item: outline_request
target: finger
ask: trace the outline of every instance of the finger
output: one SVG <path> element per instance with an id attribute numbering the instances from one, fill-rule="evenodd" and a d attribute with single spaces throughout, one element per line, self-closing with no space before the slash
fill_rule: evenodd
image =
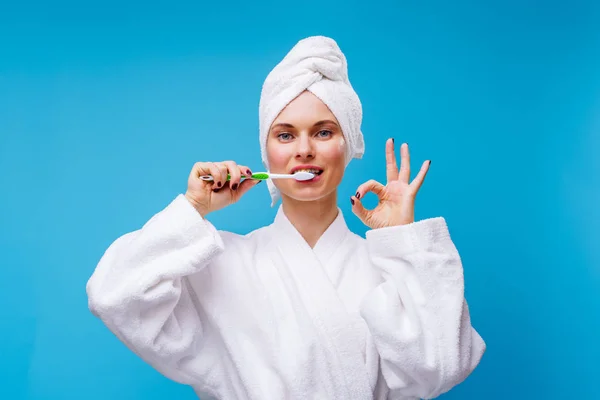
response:
<path id="1" fill-rule="evenodd" d="M 252 173 L 252 171 L 247 167 L 249 166 L 243 165 L 238 165 L 240 170 L 242 174 L 243 175 L 248 178 L 251 177 Z"/>
<path id="2" fill-rule="evenodd" d="M 200 179 L 201 176 L 208 175 L 214 175 L 215 171 L 219 170 L 212 168 L 213 163 L 209 162 L 196 162 L 193 166 L 189 176 L 189 181 L 199 181 L 203 182 L 207 184 L 213 184 L 213 182 Z M 216 185 L 216 178 L 214 183 Z"/>
<path id="3" fill-rule="evenodd" d="M 385 186 L 378 182 L 374 180 L 370 180 L 358 186 L 357 192 L 355 196 L 359 199 L 363 198 L 366 193 L 372 192 L 380 198 L 384 195 Z"/>
<path id="4" fill-rule="evenodd" d="M 224 170 L 223 172 L 224 167 L 219 167 L 221 166 L 217 163 L 210 163 L 209 167 L 211 176 L 213 177 L 214 183 L 214 187 L 215 189 L 219 189 L 223 187 L 225 181 L 223 176 Z"/>
<path id="5" fill-rule="evenodd" d="M 401 157 L 401 162 L 399 174 L 399 180 L 408 184 L 410 177 L 410 156 L 408 147 L 407 143 L 402 144 L 400 149 Z"/>
<path id="6" fill-rule="evenodd" d="M 229 172 L 228 167 L 225 162 L 218 162 L 214 164 L 216 164 L 219 170 L 220 181 L 222 182 L 223 188 L 228 182 L 227 176 Z"/>
<path id="7" fill-rule="evenodd" d="M 394 145 L 394 139 L 388 139 L 386 142 L 386 168 L 387 182 L 398 179 L 398 168 L 395 154 Z"/>
<path id="8" fill-rule="evenodd" d="M 210 172 L 209 167 L 209 163 L 203 162 L 196 162 L 190 171 L 189 178 L 190 180 L 194 180 L 198 178 L 198 177 L 202 175 L 209 174 Z"/>
<path id="9" fill-rule="evenodd" d="M 423 183 L 429 169 L 430 163 L 431 165 L 431 160 L 428 160 L 423 163 L 419 172 L 411 184 L 415 189 L 416 193 L 420 188 Z"/>
<path id="10" fill-rule="evenodd" d="M 358 199 L 356 195 L 351 197 L 350 199 L 352 207 L 352 211 L 364 224 L 368 225 L 369 213 L 371 212 L 365 208 L 359 198 Z"/>
<path id="11" fill-rule="evenodd" d="M 246 180 L 242 181 L 237 190 L 236 193 L 235 201 L 237 201 L 238 200 L 252 188 L 262 182 L 261 180 L 251 179 L 244 179 Z"/>
<path id="12" fill-rule="evenodd" d="M 224 163 L 227 167 L 228 172 L 231 177 L 229 183 L 232 190 L 236 190 L 239 186 L 241 179 L 241 172 L 239 167 L 236 162 L 230 161 L 225 161 Z"/>

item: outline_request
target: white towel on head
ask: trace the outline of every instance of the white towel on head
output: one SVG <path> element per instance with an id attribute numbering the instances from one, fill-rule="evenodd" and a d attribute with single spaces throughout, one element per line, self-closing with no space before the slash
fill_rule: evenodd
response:
<path id="1" fill-rule="evenodd" d="M 346 165 L 354 158 L 361 158 L 364 153 L 364 139 L 361 131 L 362 115 L 362 106 L 359 98 L 350 84 L 346 59 L 335 41 L 331 38 L 320 36 L 314 36 L 299 41 L 276 67 L 270 72 L 265 81 L 262 90 L 259 109 L 259 114 L 261 157 L 264 165 L 269 171 L 266 149 L 267 136 L 274 120 L 287 105 L 299 95 L 307 89 L 325 103 L 339 122 L 347 144 Z M 271 180 L 267 181 L 273 207 L 280 197 L 280 193 Z"/>

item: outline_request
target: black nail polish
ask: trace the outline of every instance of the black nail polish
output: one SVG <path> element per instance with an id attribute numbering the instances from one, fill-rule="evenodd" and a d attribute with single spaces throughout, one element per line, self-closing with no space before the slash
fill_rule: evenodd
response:
<path id="1" fill-rule="evenodd" d="M 222 185 L 223 184 L 219 181 L 218 183 L 217 181 L 217 187 L 219 187 L 219 189 Z"/>
<path id="2" fill-rule="evenodd" d="M 233 184 L 232 187 L 233 190 L 236 190 L 238 186 L 237 182 L 236 184 Z"/>
<path id="3" fill-rule="evenodd" d="M 431 160 L 429 160 L 429 165 L 431 165 Z"/>
<path id="4" fill-rule="evenodd" d="M 357 191 L 355 197 L 358 199 L 360 199 L 360 193 L 358 192 Z"/>
<path id="5" fill-rule="evenodd" d="M 394 145 L 395 141 L 394 138 L 392 138 L 392 142 Z"/>
<path id="6" fill-rule="evenodd" d="M 351 198 L 350 197 L 351 204 L 354 205 L 354 200 Z"/>
<path id="7" fill-rule="evenodd" d="M 247 175 L 252 175 L 252 173 L 249 169 L 246 171 Z"/>

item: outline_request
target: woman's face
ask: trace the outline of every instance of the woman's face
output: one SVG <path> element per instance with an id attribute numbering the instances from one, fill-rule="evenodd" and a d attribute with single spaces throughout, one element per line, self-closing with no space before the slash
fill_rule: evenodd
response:
<path id="1" fill-rule="evenodd" d="M 293 179 L 277 179 L 272 181 L 283 195 L 297 200 L 306 201 L 318 200 L 334 192 L 342 179 L 345 168 L 345 158 L 346 144 L 338 121 L 326 105 L 312 93 L 305 91 L 285 107 L 272 124 L 267 139 L 267 155 L 270 171 L 274 173 L 293 173 L 297 170 L 312 169 L 318 171 L 318 175 L 310 181 L 297 181 Z"/>

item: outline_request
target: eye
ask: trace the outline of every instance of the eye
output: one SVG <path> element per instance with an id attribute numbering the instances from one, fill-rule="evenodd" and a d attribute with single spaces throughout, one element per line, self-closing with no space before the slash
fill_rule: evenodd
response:
<path id="1" fill-rule="evenodd" d="M 329 130 L 322 130 L 317 133 L 320 137 L 330 137 L 332 134 L 333 133 Z"/>
<path id="2" fill-rule="evenodd" d="M 277 137 L 282 140 L 287 140 L 291 139 L 291 134 L 286 132 L 285 132 L 278 134 Z"/>

